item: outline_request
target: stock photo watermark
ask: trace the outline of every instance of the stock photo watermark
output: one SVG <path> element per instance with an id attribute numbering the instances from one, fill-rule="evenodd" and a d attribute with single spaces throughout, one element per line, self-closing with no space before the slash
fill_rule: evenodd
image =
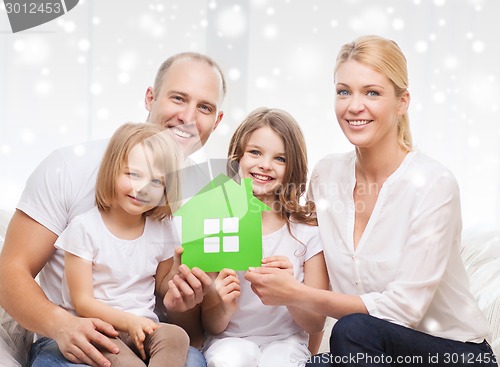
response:
<path id="1" fill-rule="evenodd" d="M 63 15 L 73 9 L 78 4 L 79 0 L 50 0 L 46 1 L 40 0 L 20 0 L 14 1 L 8 0 L 4 0 L 4 5 L 11 27 L 13 33 L 21 32 L 51 21 Z"/>
<path id="2" fill-rule="evenodd" d="M 425 356 L 410 356 L 370 355 L 363 353 L 358 353 L 340 356 L 326 353 L 309 357 L 306 361 L 307 363 L 340 364 L 359 364 L 368 365 L 376 364 L 407 365 L 409 364 L 426 366 L 430 365 L 455 364 L 496 363 L 496 356 L 492 353 L 483 353 L 479 354 L 469 353 L 430 353 Z M 292 354 L 290 361 L 294 362 L 301 361 L 298 357 Z"/>

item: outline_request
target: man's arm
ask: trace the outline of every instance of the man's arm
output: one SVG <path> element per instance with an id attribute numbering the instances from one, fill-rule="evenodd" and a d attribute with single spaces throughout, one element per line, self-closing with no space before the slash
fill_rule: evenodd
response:
<path id="1" fill-rule="evenodd" d="M 157 294 L 162 302 L 157 302 L 157 311 L 161 314 L 166 312 L 166 321 L 182 327 L 188 334 L 190 338 L 190 345 L 196 347 L 201 347 L 204 340 L 204 332 L 201 325 L 200 312 L 200 307 L 199 305 L 210 288 L 212 281 L 210 277 L 200 269 L 194 267 L 191 271 L 186 265 L 181 265 L 181 255 L 183 251 L 182 247 L 177 247 L 174 253 L 172 266 L 169 275 L 157 290 Z"/>
<path id="2" fill-rule="evenodd" d="M 0 258 L 0 303 L 11 316 L 24 327 L 37 333 L 54 339 L 65 357 L 75 363 L 83 363 L 93 366 L 109 366 L 110 364 L 91 342 L 100 345 L 114 353 L 118 352 L 116 347 L 103 333 L 112 336 L 118 335 L 112 326 L 97 319 L 85 319 L 76 317 L 49 301 L 40 287 L 34 279 L 53 254 L 55 250 L 54 243 L 57 238 L 55 234 L 21 211 L 17 209 L 8 226 L 4 245 Z"/>

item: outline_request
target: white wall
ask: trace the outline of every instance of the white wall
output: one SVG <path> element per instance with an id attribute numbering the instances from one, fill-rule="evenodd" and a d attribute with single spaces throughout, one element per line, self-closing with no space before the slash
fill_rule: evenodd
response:
<path id="1" fill-rule="evenodd" d="M 418 147 L 450 167 L 461 184 L 464 222 L 466 227 L 482 225 L 498 226 L 500 222 L 500 30 L 498 18 L 500 7 L 498 0 L 335 0 L 208 0 L 157 1 L 81 0 L 74 9 L 60 18 L 31 30 L 12 34 L 2 1 L 0 8 L 0 208 L 13 209 L 29 174 L 53 148 L 109 135 L 124 121 L 143 121 L 147 115 L 142 102 L 146 87 L 152 83 L 157 67 L 167 57 L 176 52 L 190 50 L 208 53 L 221 63 L 229 80 L 229 93 L 224 106 L 226 116 L 206 147 L 210 157 L 224 158 L 230 134 L 248 111 L 262 105 L 289 110 L 303 126 L 308 144 L 311 166 L 322 156 L 330 152 L 352 149 L 337 126 L 333 111 L 334 93 L 332 71 L 335 56 L 340 46 L 362 34 L 379 34 L 397 41 L 408 58 L 412 99 L 410 114 L 414 138 Z"/>

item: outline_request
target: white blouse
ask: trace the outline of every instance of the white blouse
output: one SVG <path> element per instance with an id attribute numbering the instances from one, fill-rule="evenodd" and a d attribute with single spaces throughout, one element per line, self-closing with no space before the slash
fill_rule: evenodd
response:
<path id="1" fill-rule="evenodd" d="M 317 164 L 312 174 L 309 195 L 317 204 L 319 227 L 332 290 L 345 294 L 360 295 L 370 315 L 433 335 L 454 340 L 480 342 L 488 336 L 489 332 L 487 321 L 469 290 L 469 281 L 460 255 L 461 221 L 460 196 L 458 185 L 452 173 L 438 162 L 419 152 L 410 152 L 396 171 L 388 178 L 379 191 L 378 198 L 368 223 L 355 250 L 353 242 L 355 207 L 353 192 L 356 183 L 355 174 L 355 152 L 327 156 Z"/>

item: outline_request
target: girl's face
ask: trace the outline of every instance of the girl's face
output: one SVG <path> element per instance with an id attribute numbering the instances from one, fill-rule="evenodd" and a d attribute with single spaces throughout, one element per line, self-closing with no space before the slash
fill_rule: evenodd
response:
<path id="1" fill-rule="evenodd" d="M 241 178 L 251 178 L 252 182 L 254 195 L 264 202 L 271 202 L 275 200 L 275 193 L 278 188 L 282 186 L 286 167 L 285 146 L 282 138 L 273 130 L 269 126 L 264 126 L 254 131 L 250 136 L 242 157 L 239 162 L 239 173 Z"/>
<path id="2" fill-rule="evenodd" d="M 396 97 L 394 87 L 387 77 L 368 66 L 353 60 L 349 60 L 338 67 L 335 75 L 336 89 L 335 112 L 340 126 L 348 140 L 355 146 L 360 148 L 379 147 L 383 144 L 397 144 L 397 126 L 399 118 L 407 112 L 409 100 L 409 93 L 405 93 L 400 97 Z"/>
<path id="3" fill-rule="evenodd" d="M 121 173 L 116 180 L 115 203 L 125 212 L 132 215 L 141 215 L 145 212 L 159 205 L 163 198 L 165 188 L 164 184 L 165 178 L 162 172 L 152 164 L 154 157 L 150 149 L 143 147 L 140 143 L 132 148 L 129 154 L 128 159 Z"/>

